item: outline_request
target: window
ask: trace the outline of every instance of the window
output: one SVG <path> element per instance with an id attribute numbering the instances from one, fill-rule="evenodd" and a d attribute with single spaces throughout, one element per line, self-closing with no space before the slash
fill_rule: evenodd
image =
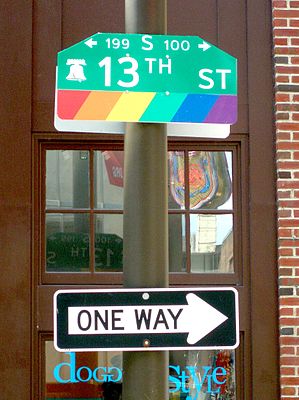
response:
<path id="1" fill-rule="evenodd" d="M 42 231 L 41 262 L 41 275 L 43 283 L 109 283 L 121 282 L 123 239 L 123 194 L 124 154 L 121 146 L 101 145 L 46 145 L 42 145 L 42 211 L 40 215 Z M 219 282 L 232 283 L 236 282 L 239 268 L 236 262 L 235 235 L 237 220 L 234 193 L 235 182 L 234 169 L 237 151 L 236 145 L 216 146 L 199 145 L 185 142 L 184 145 L 171 143 L 168 154 L 169 176 L 169 269 L 173 283 Z"/>
<path id="2" fill-rule="evenodd" d="M 98 352 L 73 352 L 59 353 L 54 349 L 52 340 L 45 340 L 43 344 L 45 379 L 43 386 L 43 400 L 51 400 L 55 398 L 76 399 L 84 395 L 84 399 L 109 399 L 120 400 L 122 391 L 122 353 L 118 351 Z M 188 350 L 184 351 L 171 351 L 169 355 L 169 371 L 168 384 L 169 400 L 181 399 L 236 400 L 236 358 L 234 350 L 205 350 L 199 351 Z"/>

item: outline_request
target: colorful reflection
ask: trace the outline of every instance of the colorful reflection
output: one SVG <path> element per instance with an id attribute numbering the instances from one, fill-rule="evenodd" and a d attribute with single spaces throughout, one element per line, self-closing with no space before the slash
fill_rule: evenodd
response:
<path id="1" fill-rule="evenodd" d="M 231 195 L 231 182 L 225 152 L 192 151 L 188 153 L 189 155 L 188 165 L 189 175 L 189 200 L 191 209 L 206 208 L 215 208 L 225 203 Z M 186 188 L 185 185 L 185 170 L 184 166 L 185 162 L 183 152 L 169 152 L 169 159 L 170 181 L 170 190 L 173 198 L 177 204 L 183 207 L 185 203 Z"/>

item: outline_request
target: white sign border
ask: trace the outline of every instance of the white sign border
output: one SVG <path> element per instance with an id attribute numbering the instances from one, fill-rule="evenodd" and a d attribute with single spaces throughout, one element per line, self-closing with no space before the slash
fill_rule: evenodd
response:
<path id="1" fill-rule="evenodd" d="M 186 287 L 184 288 L 145 288 L 127 289 L 123 288 L 117 289 L 74 289 L 76 290 L 69 289 L 59 290 L 54 293 L 53 300 L 53 316 L 54 338 L 54 347 L 57 352 L 86 352 L 109 351 L 155 351 L 190 350 L 232 350 L 238 348 L 240 343 L 239 330 L 239 294 L 235 287 Z M 234 292 L 235 298 L 235 310 L 236 332 L 236 343 L 232 346 L 201 346 L 167 347 L 155 347 L 117 348 L 113 347 L 109 348 L 94 348 L 62 349 L 57 346 L 57 320 L 56 316 L 58 311 L 57 308 L 57 296 L 62 293 L 66 293 L 70 294 L 77 293 L 125 293 L 142 292 L 146 293 L 155 292 L 178 292 L 178 291 L 182 292 L 203 291 L 230 291 Z"/>

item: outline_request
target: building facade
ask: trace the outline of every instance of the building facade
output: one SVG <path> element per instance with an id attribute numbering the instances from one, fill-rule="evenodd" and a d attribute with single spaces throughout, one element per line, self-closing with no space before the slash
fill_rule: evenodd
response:
<path id="1" fill-rule="evenodd" d="M 169 354 L 169 399 L 232 400 L 288 400 L 299 398 L 298 337 L 298 168 L 299 97 L 298 40 L 299 2 L 294 0 L 186 0 L 170 0 L 168 4 L 168 33 L 175 35 L 196 35 L 238 58 L 238 120 L 225 140 L 182 136 L 169 137 L 168 153 L 169 185 L 168 213 L 169 229 L 169 281 L 171 287 L 233 287 L 239 294 L 240 329 L 240 346 L 233 350 L 217 349 L 174 351 Z M 113 289 L 122 287 L 123 196 L 124 135 L 79 132 L 58 132 L 54 126 L 56 56 L 58 52 L 98 32 L 125 32 L 125 2 L 119 0 L 39 1 L 5 1 L 1 3 L 0 26 L 3 41 L 1 63 L 1 128 L 0 263 L 1 267 L 0 296 L 1 323 L 0 330 L 0 386 L 2 399 L 113 399 L 120 398 L 123 383 L 122 352 L 57 352 L 53 345 L 53 294 L 60 289 Z"/>

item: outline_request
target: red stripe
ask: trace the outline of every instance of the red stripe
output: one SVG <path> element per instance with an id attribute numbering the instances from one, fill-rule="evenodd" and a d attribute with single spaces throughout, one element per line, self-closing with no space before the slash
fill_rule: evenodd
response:
<path id="1" fill-rule="evenodd" d="M 74 117 L 81 107 L 90 93 L 90 91 L 85 91 L 79 90 L 81 91 L 71 90 L 58 90 L 57 97 L 57 113 L 58 117 L 62 119 L 66 119 L 70 120 L 74 118 Z"/>

